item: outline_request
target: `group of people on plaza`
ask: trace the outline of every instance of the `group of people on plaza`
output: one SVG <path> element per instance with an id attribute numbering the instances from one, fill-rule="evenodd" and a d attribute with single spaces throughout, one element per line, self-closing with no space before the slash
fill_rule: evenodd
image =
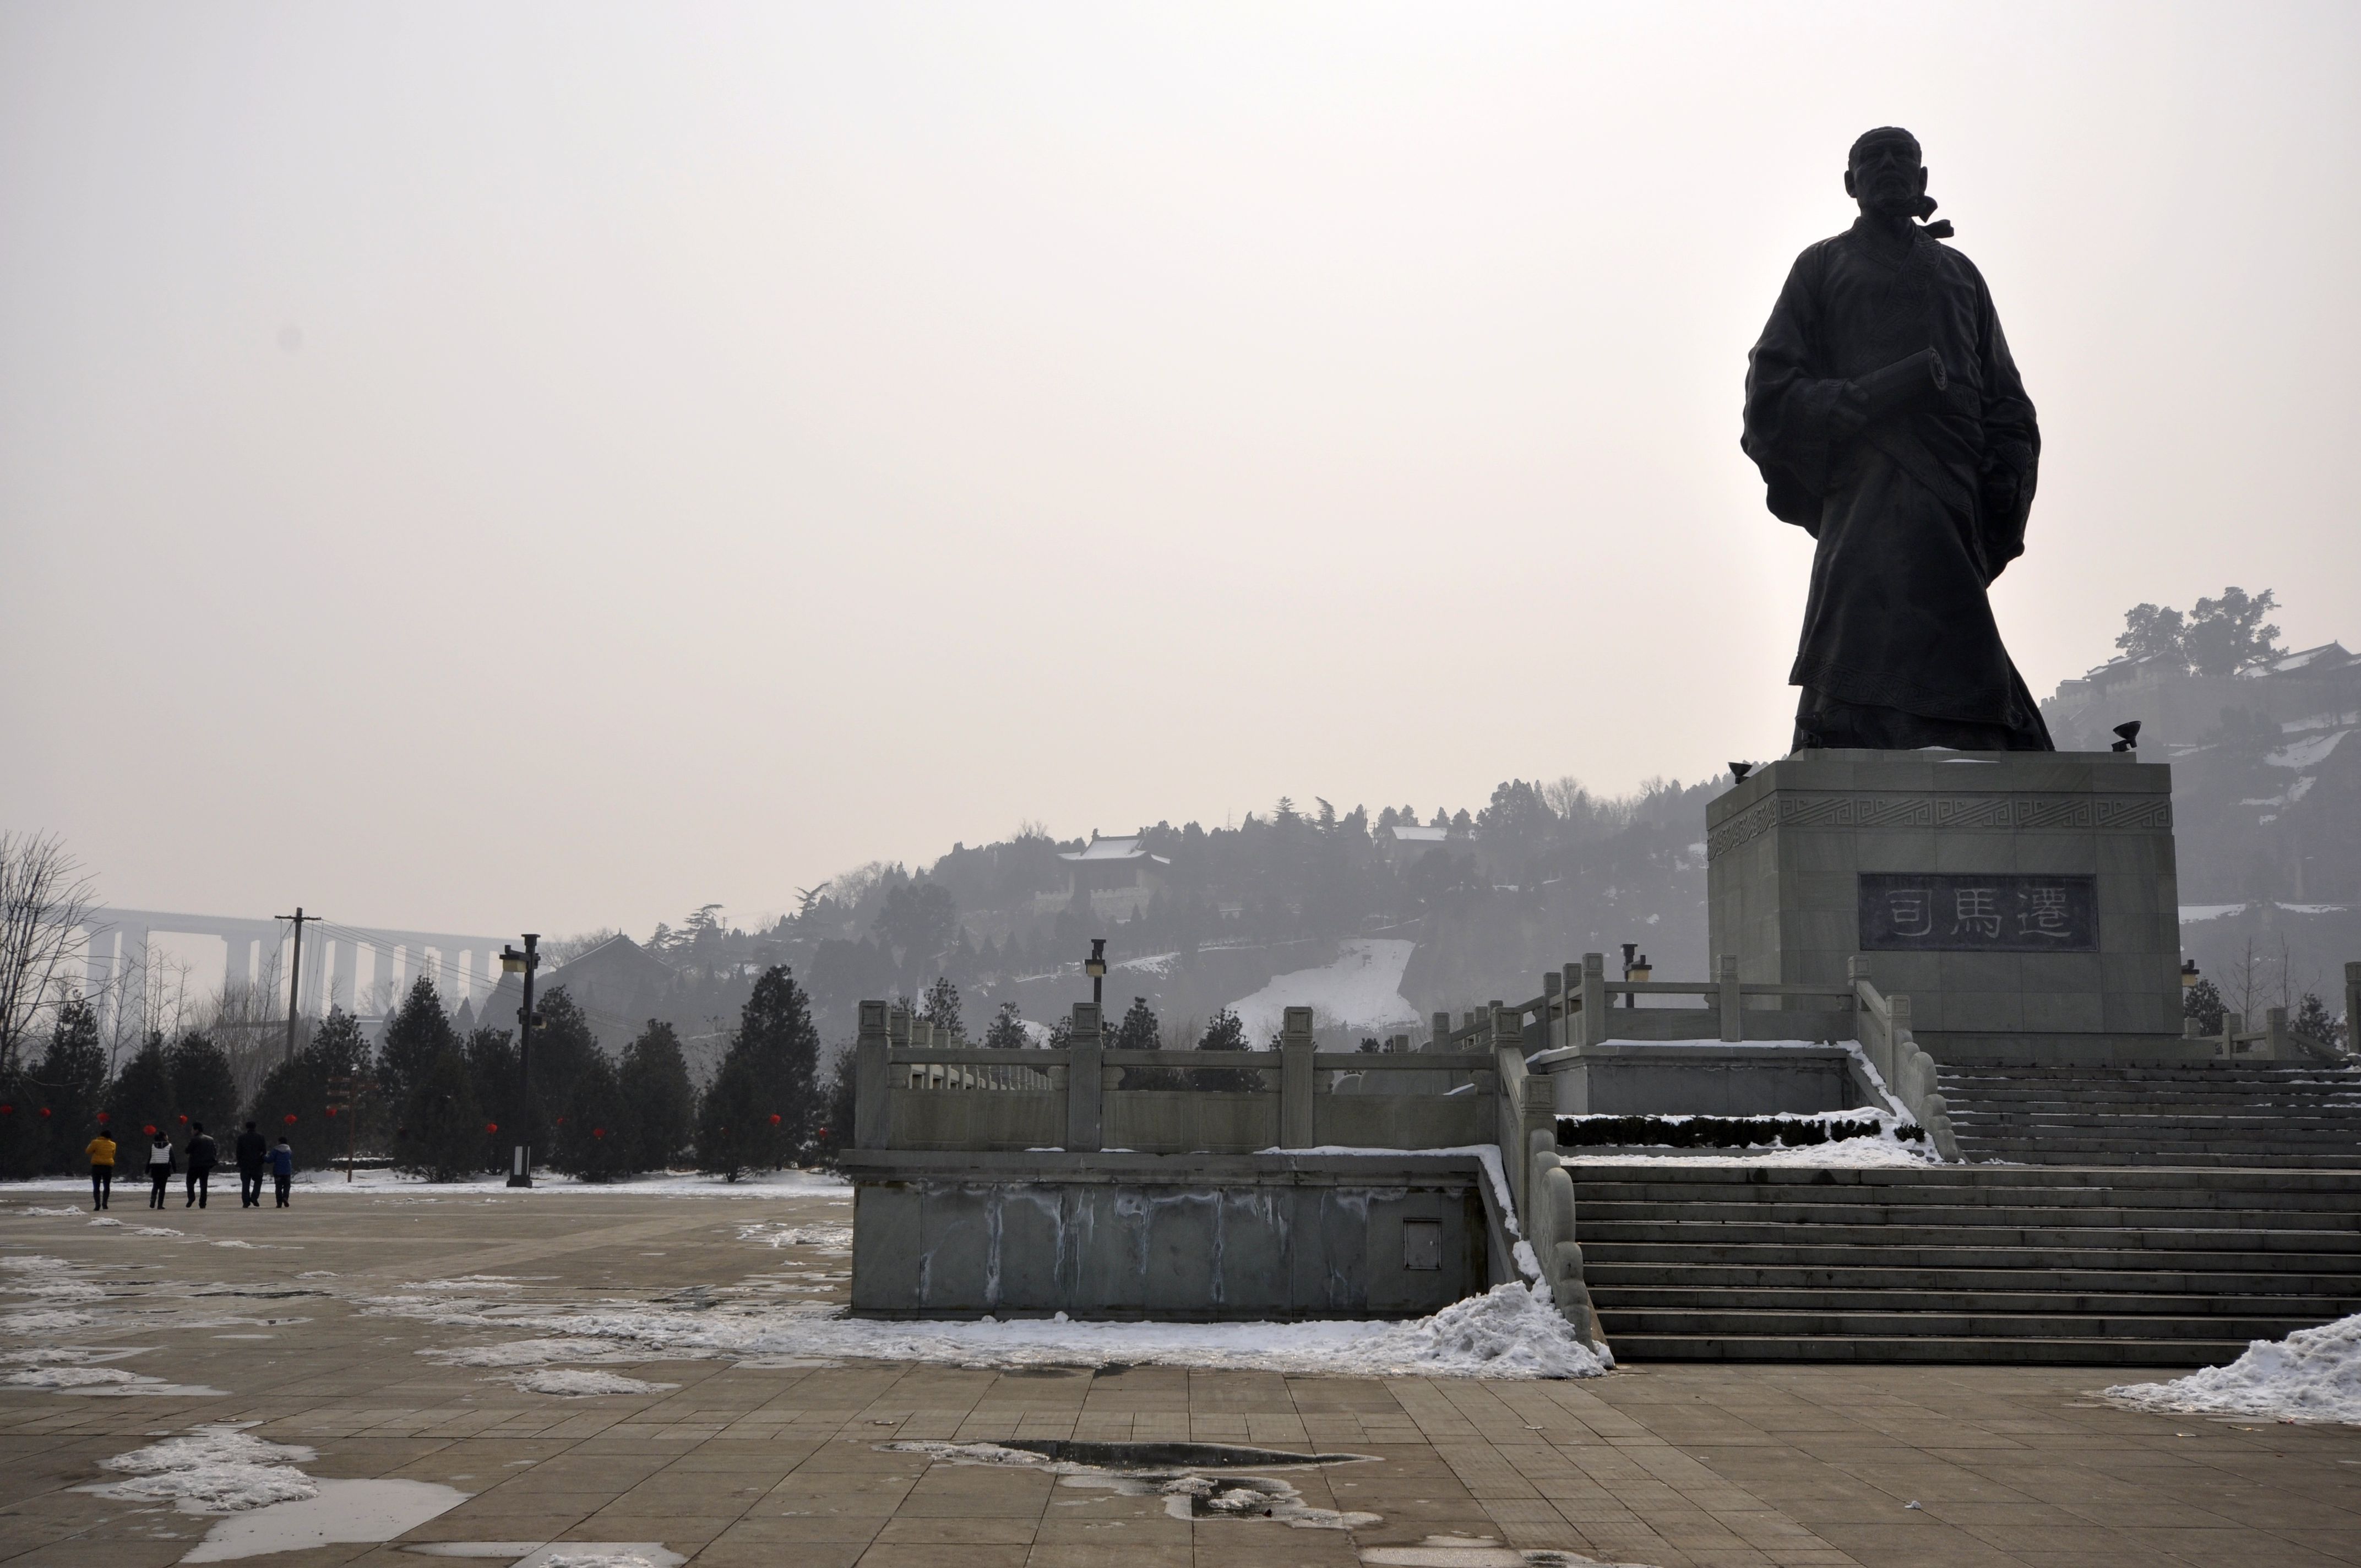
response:
<path id="1" fill-rule="evenodd" d="M 221 1163 L 219 1146 L 200 1123 L 192 1123 L 189 1142 L 177 1151 L 166 1132 L 151 1128 L 152 1141 L 146 1166 L 150 1183 L 148 1208 L 164 1209 L 168 1187 L 176 1169 L 185 1168 L 185 1207 L 207 1208 L 212 1171 Z M 290 1142 L 283 1135 L 272 1147 L 249 1120 L 234 1145 L 234 1157 L 239 1172 L 241 1207 L 260 1207 L 262 1176 L 267 1168 L 273 1179 L 277 1207 L 289 1207 L 294 1158 Z M 104 1126 L 85 1148 L 90 1160 L 94 1210 L 108 1209 L 119 1146 Z"/>

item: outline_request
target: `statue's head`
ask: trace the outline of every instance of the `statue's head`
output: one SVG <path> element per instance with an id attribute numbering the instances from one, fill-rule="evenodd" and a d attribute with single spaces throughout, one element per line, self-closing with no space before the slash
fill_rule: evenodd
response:
<path id="1" fill-rule="evenodd" d="M 1887 126 L 1870 130 L 1858 138 L 1850 149 L 1844 181 L 1847 193 L 1855 198 L 1865 214 L 1894 217 L 1927 217 L 1936 205 L 1926 194 L 1928 176 L 1916 138 L 1905 128 Z"/>

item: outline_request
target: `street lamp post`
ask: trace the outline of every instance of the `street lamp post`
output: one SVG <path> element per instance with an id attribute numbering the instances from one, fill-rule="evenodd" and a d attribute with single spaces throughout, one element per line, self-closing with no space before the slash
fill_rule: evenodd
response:
<path id="1" fill-rule="evenodd" d="M 519 1130 L 522 1139 L 529 1140 L 531 1129 L 530 1051 L 533 1029 L 539 1021 L 533 1008 L 533 982 L 539 961 L 537 950 L 538 934 L 525 933 L 523 951 L 504 945 L 501 956 L 502 972 L 522 975 L 522 1003 L 518 1014 L 520 1028 Z M 512 1189 L 532 1187 L 530 1141 L 521 1141 L 514 1146 L 512 1167 L 506 1184 Z"/>

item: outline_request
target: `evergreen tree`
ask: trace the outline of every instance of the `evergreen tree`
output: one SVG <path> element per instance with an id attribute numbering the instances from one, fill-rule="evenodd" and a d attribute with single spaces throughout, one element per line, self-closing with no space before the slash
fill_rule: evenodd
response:
<path id="1" fill-rule="evenodd" d="M 421 1082 L 444 1051 L 456 1051 L 458 1041 L 431 979 L 420 975 L 386 1026 L 382 1044 L 378 1053 L 380 1077 L 387 1091 L 397 1102 L 406 1104 L 412 1090 Z"/>
<path id="2" fill-rule="evenodd" d="M 1241 1019 L 1226 1006 L 1216 1011 L 1195 1047 L 1202 1051 L 1244 1051 L 1251 1048 Z M 1250 1069 L 1194 1069 L 1191 1074 L 1191 1086 L 1199 1089 L 1247 1091 L 1262 1089 L 1262 1074 Z"/>
<path id="3" fill-rule="evenodd" d="M 816 1083 L 818 1040 L 806 997 L 785 966 L 774 966 L 758 978 L 719 1071 L 699 1102 L 697 1152 L 699 1168 L 734 1180 L 746 1170 L 776 1168 L 806 1153 L 817 1121 Z"/>
<path id="4" fill-rule="evenodd" d="M 533 1033 L 529 1068 L 533 1103 L 530 1142 L 537 1148 L 551 1143 L 563 1130 L 560 1122 L 592 1059 L 603 1056 L 587 1016 L 564 986 L 557 986 L 536 1002 L 540 1021 Z"/>
<path id="5" fill-rule="evenodd" d="M 958 990 L 947 977 L 939 976 L 924 993 L 921 1014 L 928 1023 L 939 1029 L 946 1030 L 956 1039 L 964 1039 L 964 1026 L 961 1015 L 961 998 Z"/>
<path id="6" fill-rule="evenodd" d="M 2344 1043 L 2345 1028 L 2331 1012 L 2322 998 L 2315 993 L 2307 992 L 2302 995 L 2290 1025 L 2294 1031 L 2322 1043 L 2334 1046 Z"/>
<path id="7" fill-rule="evenodd" d="M 175 1113 L 225 1131 L 234 1128 L 242 1100 L 225 1053 L 202 1032 L 192 1032 L 162 1052 L 170 1072 Z"/>
<path id="8" fill-rule="evenodd" d="M 60 1006 L 45 1052 L 31 1075 L 44 1132 L 41 1168 L 51 1175 L 88 1168 L 82 1150 L 97 1130 L 108 1073 L 107 1055 L 100 1037 L 96 1014 L 86 1000 L 75 999 Z"/>
<path id="9" fill-rule="evenodd" d="M 28 1069 L 13 1062 L 0 1066 L 0 1179 L 21 1179 L 38 1175 L 47 1147 L 46 1124 L 38 1116 L 39 1090 L 31 1082 Z"/>
<path id="10" fill-rule="evenodd" d="M 1130 1050 L 1154 1050 L 1161 1047 L 1159 1022 L 1144 997 L 1137 997 L 1118 1025 L 1113 1043 L 1114 1048 Z"/>
<path id="11" fill-rule="evenodd" d="M 2225 1003 L 2214 982 L 2209 979 L 2202 979 L 2184 992 L 2184 1016 L 2198 1023 L 2202 1035 L 2219 1036 L 2227 1011 Z"/>
<path id="12" fill-rule="evenodd" d="M 679 1042 L 671 1024 L 651 1018 L 643 1031 L 626 1049 L 618 1073 L 621 1089 L 635 1121 L 637 1169 L 664 1170 L 688 1149 L 695 1128 L 695 1094 Z"/>
<path id="13" fill-rule="evenodd" d="M 391 1109 L 383 1087 L 372 1083 L 376 1055 L 357 1017 L 334 1006 L 293 1058 L 272 1066 L 247 1112 L 268 1139 L 285 1135 L 306 1156 L 324 1151 L 340 1153 L 348 1142 L 362 1148 L 382 1148 Z M 363 1087 L 349 1113 L 359 1117 L 358 1128 L 350 1132 L 324 1113 L 337 1100 L 330 1085 L 357 1084 Z"/>
<path id="14" fill-rule="evenodd" d="M 852 1146 L 857 1112 L 857 1052 L 849 1047 L 839 1050 L 826 1081 L 824 1124 L 816 1130 L 813 1144 L 816 1159 L 832 1166 L 839 1152 Z"/>
<path id="15" fill-rule="evenodd" d="M 1111 1045 L 1118 1050 L 1158 1050 L 1161 1048 L 1160 1030 L 1158 1019 L 1144 997 L 1136 997 L 1116 1027 Z M 1118 1087 L 1137 1090 L 1164 1090 L 1186 1087 L 1182 1075 L 1171 1069 L 1160 1068 L 1125 1067 Z"/>
<path id="16" fill-rule="evenodd" d="M 1024 1028 L 1017 1003 L 1012 1000 L 1001 1003 L 982 1043 L 987 1049 L 1022 1049 L 1029 1044 L 1029 1037 Z"/>
<path id="17" fill-rule="evenodd" d="M 127 1146 L 148 1135 L 150 1126 L 181 1142 L 184 1129 L 175 1119 L 181 1110 L 160 1033 L 150 1032 L 141 1047 L 128 1058 L 104 1095 L 110 1125 L 118 1140 Z"/>
<path id="18" fill-rule="evenodd" d="M 594 1050 L 583 1062 L 572 1081 L 549 1162 L 555 1170 L 590 1181 L 602 1181 L 640 1169 L 637 1118 L 625 1097 L 617 1072 L 603 1055 Z"/>
<path id="19" fill-rule="evenodd" d="M 527 1119 L 520 1102 L 519 1061 L 514 1032 L 509 1029 L 480 1026 L 469 1032 L 461 1047 L 474 1098 L 487 1123 L 501 1129 L 493 1143 L 496 1150 L 524 1140 L 523 1132 Z"/>
<path id="20" fill-rule="evenodd" d="M 491 1146 L 464 1059 L 456 1043 L 449 1043 L 411 1074 L 401 1105 L 394 1156 L 398 1167 L 436 1181 L 456 1181 L 486 1168 Z"/>

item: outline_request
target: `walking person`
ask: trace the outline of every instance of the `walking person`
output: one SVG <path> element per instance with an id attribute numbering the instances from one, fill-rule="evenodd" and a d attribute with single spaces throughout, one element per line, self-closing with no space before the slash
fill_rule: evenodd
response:
<path id="1" fill-rule="evenodd" d="M 90 1161 L 94 1211 L 107 1209 L 109 1202 L 117 1146 L 102 1124 L 96 1135 L 86 1146 L 85 1152 Z"/>
<path id="2" fill-rule="evenodd" d="M 185 1207 L 207 1207 L 210 1174 L 219 1160 L 216 1142 L 204 1133 L 203 1124 L 192 1122 L 192 1136 L 186 1149 Z"/>
<path id="3" fill-rule="evenodd" d="M 276 1207 L 284 1208 L 290 1206 L 290 1195 L 293 1165 L 292 1151 L 287 1138 L 283 1135 L 269 1156 L 269 1164 L 275 1189 Z"/>
<path id="4" fill-rule="evenodd" d="M 165 1132 L 159 1130 L 154 1133 L 152 1146 L 148 1153 L 147 1168 L 150 1180 L 149 1209 L 164 1209 L 168 1185 L 176 1165 L 176 1154 Z"/>
<path id="5" fill-rule="evenodd" d="M 253 1121 L 248 1121 L 236 1141 L 235 1155 L 239 1173 L 241 1207 L 259 1207 L 263 1170 L 269 1153 L 269 1146 Z"/>

